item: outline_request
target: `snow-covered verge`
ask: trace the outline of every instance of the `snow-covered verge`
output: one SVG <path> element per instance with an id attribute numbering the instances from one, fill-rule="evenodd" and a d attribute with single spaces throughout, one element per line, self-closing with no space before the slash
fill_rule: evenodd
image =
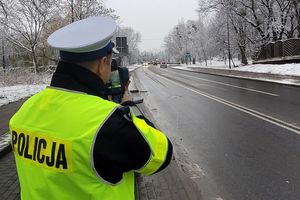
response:
<path id="1" fill-rule="evenodd" d="M 42 72 L 44 73 L 36 73 L 30 68 L 13 68 L 8 70 L 0 70 L 0 106 L 16 101 L 20 99 L 28 97 L 40 91 L 46 87 L 49 83 L 53 72 L 47 71 Z"/>
<path id="2" fill-rule="evenodd" d="M 131 72 L 138 68 L 142 66 L 141 64 L 136 64 L 128 66 L 129 71 Z"/>
<path id="3" fill-rule="evenodd" d="M 12 86 L 0 87 L 0 106 L 7 104 L 32 95 L 40 91 L 46 87 L 48 85 L 44 84 L 40 84 L 42 85 L 18 85 Z"/>
<path id="4" fill-rule="evenodd" d="M 195 63 L 197 64 L 187 65 L 190 67 L 196 67 L 209 68 L 224 69 L 228 69 L 228 60 L 225 61 L 217 58 L 213 58 L 213 59 L 207 61 L 207 66 L 206 63 L 204 61 L 200 62 Z M 241 63 L 238 59 L 234 58 L 233 61 L 234 63 L 231 62 L 231 66 L 233 66 L 233 63 L 236 66 L 240 66 L 241 64 Z M 251 62 L 253 61 L 249 60 L 250 63 L 253 63 Z M 185 64 L 180 65 L 182 66 Z"/>
<path id="5" fill-rule="evenodd" d="M 276 65 L 272 64 L 252 64 L 244 66 L 240 66 L 232 68 L 231 70 L 244 71 L 260 73 L 265 73 L 282 75 L 299 76 L 300 76 L 300 64 L 298 63 L 293 63 L 289 64 Z M 183 64 L 179 66 L 173 67 L 176 68 L 184 69 L 189 68 L 207 68 L 222 69 L 226 69 L 230 70 L 227 62 L 227 67 L 224 62 L 225 61 L 221 61 L 213 60 L 212 61 L 208 61 L 208 65 L 206 66 L 202 63 L 203 64 L 187 65 Z M 239 61 L 235 61 L 235 65 L 236 64 L 240 65 Z"/>
<path id="6" fill-rule="evenodd" d="M 300 64 L 298 63 L 292 63 L 290 64 L 277 65 L 265 64 L 259 64 L 243 66 L 235 68 L 232 69 L 234 70 L 247 71 L 252 72 L 263 73 L 267 73 L 274 74 L 283 75 L 300 76 Z"/>
<path id="7" fill-rule="evenodd" d="M 0 73 L 0 106 L 16 101 L 20 99 L 28 97 L 40 91 L 45 88 L 49 84 L 51 76 L 51 73 L 41 73 L 37 75 L 31 71 L 30 73 L 28 70 L 23 71 L 16 69 L 5 72 L 1 74 L 1 70 Z M 129 71 L 133 71 L 139 67 L 141 67 L 141 65 L 131 65 L 133 66 L 128 66 L 129 70 Z"/>
<path id="8" fill-rule="evenodd" d="M 22 68 L 18 67 L 20 68 L 15 68 L 5 69 L 7 70 L 0 69 L 0 87 L 19 85 L 44 84 L 48 84 L 54 71 L 54 70 L 48 67 L 42 67 L 40 68 L 41 72 L 36 74 L 33 67 L 24 67 Z"/>

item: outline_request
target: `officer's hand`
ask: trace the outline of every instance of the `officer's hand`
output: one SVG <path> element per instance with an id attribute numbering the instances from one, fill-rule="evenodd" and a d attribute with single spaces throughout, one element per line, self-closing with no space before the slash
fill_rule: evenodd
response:
<path id="1" fill-rule="evenodd" d="M 128 87 L 126 87 L 124 92 L 121 104 L 122 104 L 128 101 L 132 101 L 130 95 L 129 94 Z"/>
<path id="2" fill-rule="evenodd" d="M 127 89 L 128 91 L 129 84 L 132 82 L 130 80 L 126 83 L 125 88 L 126 88 L 125 91 Z"/>

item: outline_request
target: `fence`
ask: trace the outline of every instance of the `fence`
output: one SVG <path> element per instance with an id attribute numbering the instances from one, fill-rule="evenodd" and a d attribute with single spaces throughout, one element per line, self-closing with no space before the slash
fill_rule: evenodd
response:
<path id="1" fill-rule="evenodd" d="M 36 73 L 34 67 L 22 67 L 14 68 L 0 69 L 0 86 L 8 86 L 20 84 L 49 84 L 51 77 L 55 70 L 56 66 L 48 65 L 50 66 L 47 66 L 39 67 L 39 73 Z"/>
<path id="2" fill-rule="evenodd" d="M 253 57 L 254 62 L 255 61 L 261 61 L 263 60 L 268 61 L 268 60 L 272 61 L 276 60 L 280 61 L 291 60 L 296 61 L 300 59 L 300 39 L 287 39 L 289 40 L 273 42 L 269 43 L 261 48 L 260 51 L 256 52 Z"/>

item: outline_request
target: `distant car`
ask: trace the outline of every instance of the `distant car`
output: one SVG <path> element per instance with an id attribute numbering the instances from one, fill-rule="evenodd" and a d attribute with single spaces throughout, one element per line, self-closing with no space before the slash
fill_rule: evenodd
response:
<path id="1" fill-rule="evenodd" d="M 144 69 L 148 68 L 148 63 L 143 63 L 143 65 L 142 65 Z"/>
<path id="2" fill-rule="evenodd" d="M 160 67 L 161 68 L 167 68 L 167 63 L 165 62 L 161 62 Z"/>

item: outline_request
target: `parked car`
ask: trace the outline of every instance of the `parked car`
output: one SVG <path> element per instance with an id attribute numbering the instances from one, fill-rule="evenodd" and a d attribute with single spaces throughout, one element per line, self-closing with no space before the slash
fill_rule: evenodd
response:
<path id="1" fill-rule="evenodd" d="M 167 63 L 165 62 L 161 62 L 160 67 L 161 68 L 167 68 Z"/>

